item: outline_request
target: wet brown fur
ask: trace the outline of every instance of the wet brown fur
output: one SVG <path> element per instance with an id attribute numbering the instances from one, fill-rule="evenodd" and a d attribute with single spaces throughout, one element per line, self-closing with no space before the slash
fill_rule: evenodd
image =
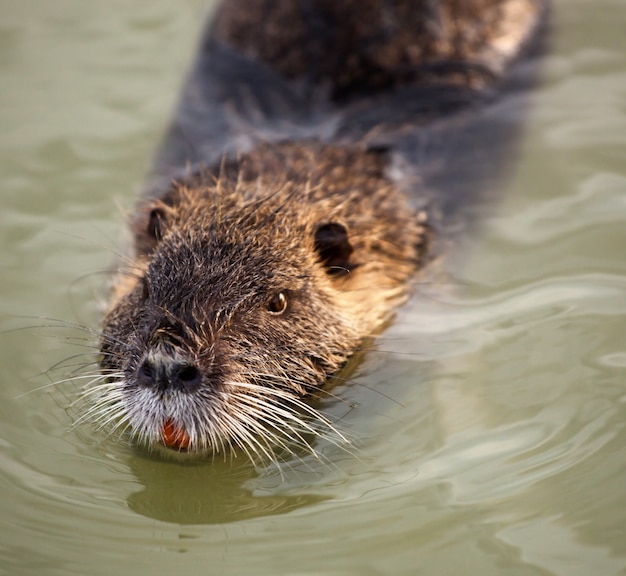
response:
<path id="1" fill-rule="evenodd" d="M 383 157 L 354 148 L 289 143 L 277 146 L 263 146 L 237 161 L 223 166 L 217 175 L 206 173 L 173 187 L 166 197 L 144 204 L 135 222 L 138 274 L 127 276 L 118 288 L 113 305 L 105 320 L 102 369 L 117 372 L 122 367 L 125 382 L 135 382 L 137 373 L 150 350 L 176 357 L 199 368 L 203 375 L 202 387 L 211 395 L 204 400 L 224 423 L 224 412 L 249 413 L 251 398 L 281 403 L 286 399 L 243 388 L 247 382 L 301 398 L 319 391 L 321 385 L 347 361 L 365 336 L 372 334 L 405 297 L 407 284 L 426 254 L 426 214 L 411 210 L 393 182 L 385 176 Z M 197 408 L 198 395 L 180 393 L 173 407 L 162 409 L 144 440 L 158 443 L 161 423 L 174 412 L 193 438 L 193 451 L 215 450 L 216 437 L 228 444 L 228 431 L 198 415 L 212 410 Z M 344 263 L 324 262 L 316 245 L 317 230 L 332 223 L 346 229 L 352 251 Z M 266 309 L 274 296 L 285 293 L 288 308 L 279 316 Z M 130 422 L 143 420 L 147 405 L 140 403 L 140 414 L 130 413 Z M 139 395 L 134 384 L 128 387 L 127 395 Z M 244 403 L 236 405 L 244 390 Z"/>

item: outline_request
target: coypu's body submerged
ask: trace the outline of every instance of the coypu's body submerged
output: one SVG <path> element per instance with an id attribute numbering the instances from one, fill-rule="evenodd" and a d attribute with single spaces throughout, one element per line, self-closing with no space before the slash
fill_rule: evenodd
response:
<path id="1" fill-rule="evenodd" d="M 428 154 L 446 164 L 437 174 L 452 173 L 465 156 L 481 148 L 472 128 L 512 66 L 536 36 L 545 9 L 541 0 L 349 0 L 269 1 L 229 0 L 218 8 L 182 97 L 180 108 L 158 159 L 146 199 L 140 204 L 134 222 L 133 268 L 120 274 L 103 331 L 101 367 L 107 381 L 86 392 L 101 424 L 112 422 L 146 447 L 205 456 L 238 447 L 255 459 L 276 460 L 275 447 L 310 446 L 305 437 L 333 426 L 306 403 L 403 301 L 412 277 L 426 261 L 440 222 L 458 205 L 470 200 L 442 188 L 440 176 L 429 181 L 419 165 L 424 152 L 415 142 L 446 140 L 452 160 L 434 146 Z"/>

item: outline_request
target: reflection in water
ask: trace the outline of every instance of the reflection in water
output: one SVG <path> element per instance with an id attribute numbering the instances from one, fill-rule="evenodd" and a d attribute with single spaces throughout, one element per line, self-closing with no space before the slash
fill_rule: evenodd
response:
<path id="1" fill-rule="evenodd" d="M 130 469 L 144 488 L 128 496 L 128 507 L 141 515 L 162 521 L 180 524 L 220 524 L 279 514 L 323 501 L 326 497 L 318 495 L 297 494 L 293 495 L 257 495 L 245 484 L 249 481 L 258 478 L 259 474 L 251 463 L 243 460 L 233 460 L 185 464 L 159 461 L 136 455 L 129 460 Z"/>

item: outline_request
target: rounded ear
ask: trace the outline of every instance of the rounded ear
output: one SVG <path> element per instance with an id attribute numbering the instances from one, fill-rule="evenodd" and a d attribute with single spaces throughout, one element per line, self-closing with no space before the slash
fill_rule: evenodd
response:
<path id="1" fill-rule="evenodd" d="M 155 207 L 150 211 L 146 228 L 146 232 L 150 238 L 158 242 L 162 239 L 166 221 L 166 215 L 165 210 L 161 207 Z"/>
<path id="2" fill-rule="evenodd" d="M 356 266 L 349 259 L 353 252 L 353 248 L 350 243 L 347 228 L 341 224 L 336 222 L 331 222 L 319 225 L 315 232 L 315 251 L 317 252 L 320 262 L 325 266 L 327 274 L 334 275 L 346 274 Z"/>
<path id="3" fill-rule="evenodd" d="M 144 255 L 152 253 L 167 231 L 169 206 L 160 200 L 142 206 L 133 222 L 136 249 L 139 255 Z"/>

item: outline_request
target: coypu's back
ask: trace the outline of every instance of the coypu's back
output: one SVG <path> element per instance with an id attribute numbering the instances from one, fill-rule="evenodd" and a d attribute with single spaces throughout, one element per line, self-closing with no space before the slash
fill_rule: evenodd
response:
<path id="1" fill-rule="evenodd" d="M 360 97 L 376 91 L 389 91 L 400 85 L 450 82 L 460 85 L 481 85 L 501 76 L 506 66 L 519 55 L 533 37 L 541 18 L 542 1 L 538 0 L 352 0 L 262 1 L 228 0 L 218 9 L 211 31 L 211 41 L 227 44 L 250 59 L 265 63 L 284 78 L 298 81 L 308 90 L 327 88 L 333 101 Z"/>
<path id="2" fill-rule="evenodd" d="M 490 103 L 506 84 L 512 64 L 529 46 L 539 29 L 544 6 L 540 0 L 363 0 L 229 0 L 219 7 L 188 81 L 177 114 L 157 160 L 155 175 L 134 219 L 135 244 L 131 271 L 120 274 L 103 330 L 101 367 L 110 381 L 87 392 L 96 419 L 128 430 L 135 439 L 151 448 L 210 455 L 235 445 L 253 458 L 276 460 L 275 445 L 290 451 L 294 444 L 315 452 L 306 436 L 335 428 L 303 400 L 321 393 L 324 385 L 406 297 L 411 279 L 427 260 L 429 242 L 439 234 L 437 212 L 448 218 L 457 209 L 466 213 L 475 195 L 501 167 L 517 125 Z"/>
<path id="3" fill-rule="evenodd" d="M 310 140 L 353 145 L 391 152 L 394 169 L 400 166 L 407 172 L 397 175 L 409 196 L 415 198 L 414 175 L 420 181 L 420 194 L 431 189 L 440 209 L 452 216 L 461 208 L 466 212 L 502 172 L 517 139 L 529 90 L 535 79 L 537 66 L 527 64 L 543 43 L 548 0 L 281 0 L 229 0 L 219 5 L 200 43 L 200 51 L 186 83 L 176 114 L 155 163 L 147 188 L 148 195 L 161 195 L 171 182 L 201 168 L 215 166 L 224 158 L 247 152 L 262 142 Z M 514 111 L 485 106 L 507 92 Z"/>

